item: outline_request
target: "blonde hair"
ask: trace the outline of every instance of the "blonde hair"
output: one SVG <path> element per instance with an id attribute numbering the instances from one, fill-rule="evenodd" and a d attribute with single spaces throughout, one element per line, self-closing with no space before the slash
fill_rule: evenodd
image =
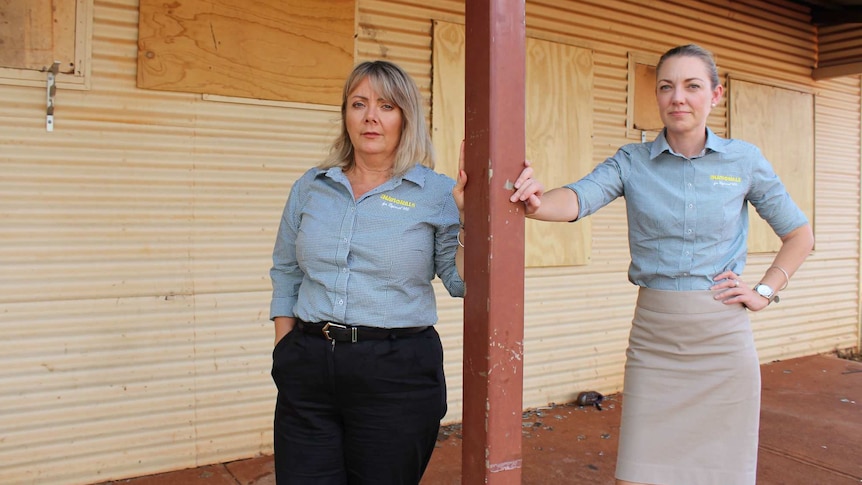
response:
<path id="1" fill-rule="evenodd" d="M 434 150 L 426 123 L 422 105 L 422 98 L 418 88 L 413 80 L 403 69 L 391 62 L 379 60 L 362 62 L 355 67 L 346 81 L 343 89 L 341 111 L 341 131 L 331 146 L 329 156 L 317 166 L 322 169 L 341 167 L 346 170 L 354 165 L 354 148 L 349 136 L 345 120 L 348 101 L 348 97 L 358 84 L 367 78 L 373 87 L 382 97 L 400 108 L 402 116 L 401 136 L 395 155 L 395 160 L 392 172 L 392 176 L 401 176 L 419 163 L 434 169 Z"/>

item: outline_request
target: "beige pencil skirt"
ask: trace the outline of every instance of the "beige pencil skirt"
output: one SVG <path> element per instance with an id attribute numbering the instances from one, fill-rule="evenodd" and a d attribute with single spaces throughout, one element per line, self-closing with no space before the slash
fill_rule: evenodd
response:
<path id="1" fill-rule="evenodd" d="M 629 341 L 625 370 L 620 441 L 616 473 L 618 479 L 642 483 L 664 485 L 753 485 L 756 479 L 760 400 L 760 370 L 747 310 L 741 305 L 726 305 L 713 299 L 713 291 L 665 291 L 640 288 Z"/>

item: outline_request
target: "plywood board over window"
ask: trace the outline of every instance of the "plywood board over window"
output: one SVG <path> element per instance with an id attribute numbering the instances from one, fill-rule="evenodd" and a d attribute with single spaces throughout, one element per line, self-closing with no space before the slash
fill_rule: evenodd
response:
<path id="1" fill-rule="evenodd" d="M 139 20 L 138 87 L 142 88 L 327 105 L 339 105 L 343 83 L 354 64 L 355 0 L 306 0 L 302 1 L 262 0 L 251 2 L 239 2 L 231 0 L 185 0 L 181 2 L 165 2 L 158 0 L 141 0 Z"/>
<path id="2" fill-rule="evenodd" d="M 62 87 L 85 87 L 89 70 L 92 15 L 92 0 L 0 0 L 0 83 L 9 84 L 45 86 L 47 71 L 51 69 L 54 63 L 58 63 L 58 84 Z"/>
<path id="3" fill-rule="evenodd" d="M 814 103 L 813 94 L 731 78 L 728 83 L 730 110 L 729 115 L 730 135 L 758 146 L 784 184 L 789 194 L 813 223 L 814 193 Z M 750 206 L 749 253 L 778 252 L 781 244 L 780 240 L 764 220 L 763 221 Z"/>
<path id="4" fill-rule="evenodd" d="M 656 65 L 659 57 L 631 52 L 628 56 L 627 127 L 629 137 L 640 137 L 645 132 L 659 132 L 664 128 L 658 109 L 655 96 L 656 82 Z"/>
<path id="5" fill-rule="evenodd" d="M 544 183 L 552 187 L 575 181 L 592 169 L 592 98 L 591 94 L 593 66 L 591 51 L 568 45 L 528 38 L 526 42 L 526 154 Z M 464 25 L 435 21 L 433 32 L 432 129 L 434 144 L 438 157 L 437 170 L 453 176 L 457 171 L 458 150 L 464 137 L 465 74 Z M 525 266 L 530 267 L 586 265 L 590 258 L 591 224 L 588 218 L 573 224 L 561 224 L 527 220 L 525 229 L 526 245 Z"/>

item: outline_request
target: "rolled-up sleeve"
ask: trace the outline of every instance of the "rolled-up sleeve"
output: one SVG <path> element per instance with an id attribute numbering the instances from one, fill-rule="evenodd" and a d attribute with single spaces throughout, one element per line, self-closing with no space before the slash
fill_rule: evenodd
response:
<path id="1" fill-rule="evenodd" d="M 303 179 L 301 178 L 293 187 L 284 208 L 275 243 L 272 257 L 273 263 L 270 273 L 273 288 L 270 309 L 270 319 L 280 316 L 294 316 L 293 312 L 303 275 L 298 264 L 296 254 L 296 237 L 298 228 L 297 209 L 301 196 Z"/>
<path id="2" fill-rule="evenodd" d="M 757 148 L 752 146 L 752 152 L 751 156 L 753 160 L 751 177 L 752 183 L 747 198 L 754 207 L 759 215 L 769 224 L 778 236 L 782 237 L 809 222 L 807 217 L 792 199 L 785 187 L 773 169 L 771 165 Z"/>
<path id="3" fill-rule="evenodd" d="M 577 194 L 579 205 L 578 219 L 589 216 L 624 194 L 624 173 L 629 163 L 621 163 L 620 161 L 628 162 L 631 158 L 629 154 L 620 148 L 616 154 L 598 165 L 587 175 L 578 181 L 564 186 L 572 190 Z"/>

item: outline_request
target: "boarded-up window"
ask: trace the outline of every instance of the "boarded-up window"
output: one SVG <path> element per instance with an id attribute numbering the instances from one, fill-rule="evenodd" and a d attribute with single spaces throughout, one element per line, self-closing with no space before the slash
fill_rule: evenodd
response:
<path id="1" fill-rule="evenodd" d="M 5 83 L 29 85 L 44 85 L 47 71 L 51 69 L 55 61 L 58 63 L 59 83 L 83 84 L 89 68 L 90 33 L 92 14 L 92 0 L 0 0 L 0 82 Z"/>
<path id="2" fill-rule="evenodd" d="M 627 125 L 629 136 L 639 136 L 643 132 L 657 132 L 662 130 L 663 125 L 657 105 L 655 96 L 656 80 L 656 65 L 659 58 L 631 52 L 628 57 L 629 68 L 628 73 Z"/>
<path id="3" fill-rule="evenodd" d="M 266 0 L 239 2 L 227 0 L 185 0 L 181 2 L 166 2 L 159 0 L 141 0 L 139 22 L 138 85 L 142 88 L 330 105 L 339 105 L 344 80 L 353 68 L 354 50 L 353 46 L 355 7 L 354 0 L 306 0 L 302 1 Z"/>
<path id="4" fill-rule="evenodd" d="M 735 79 L 731 79 L 728 84 L 730 109 L 729 115 L 730 135 L 758 146 L 786 187 L 789 194 L 813 223 L 814 191 L 814 106 L 812 94 Z M 780 248 L 781 242 L 768 225 L 750 208 L 750 218 L 749 251 L 753 253 L 766 252 L 775 252 Z"/>
<path id="5" fill-rule="evenodd" d="M 591 51 L 562 44 L 528 38 L 526 42 L 526 154 L 545 184 L 552 187 L 572 182 L 589 172 L 592 167 L 592 98 L 591 94 L 593 66 Z M 457 174 L 458 149 L 464 137 L 465 71 L 464 43 L 465 37 L 464 26 L 436 21 L 433 31 L 433 87 L 432 130 L 434 143 L 438 158 L 437 169 L 443 173 Z M 591 220 L 587 218 L 574 224 L 560 224 L 527 220 L 525 229 L 526 243 L 525 265 L 529 267 L 584 265 L 590 260 Z"/>
<path id="6" fill-rule="evenodd" d="M 656 67 L 649 65 L 637 63 L 635 66 L 635 86 L 633 122 L 634 129 L 645 131 L 660 131 L 663 127 L 663 123 L 660 116 L 655 98 L 656 78 Z"/>

